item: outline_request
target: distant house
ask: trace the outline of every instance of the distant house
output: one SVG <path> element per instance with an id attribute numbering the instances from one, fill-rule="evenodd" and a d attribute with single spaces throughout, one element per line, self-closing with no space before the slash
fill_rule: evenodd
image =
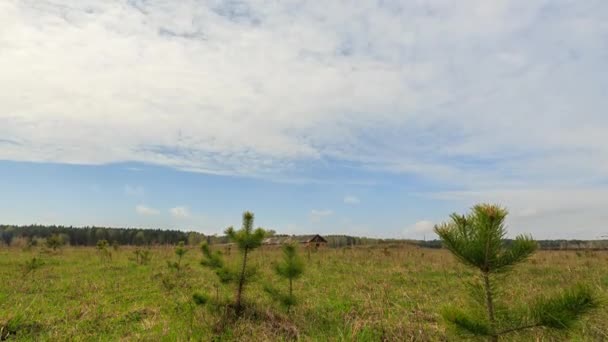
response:
<path id="1" fill-rule="evenodd" d="M 304 244 L 317 247 L 324 246 L 328 243 L 328 241 L 319 235 L 317 234 L 315 235 L 303 236 L 298 238 L 298 242 L 302 244 Z"/>
<path id="2" fill-rule="evenodd" d="M 314 246 L 315 248 L 327 245 L 327 240 L 317 234 L 316 235 L 296 236 L 280 236 L 270 237 L 263 240 L 263 245 L 280 245 L 284 244 L 293 243 L 309 246 Z"/>

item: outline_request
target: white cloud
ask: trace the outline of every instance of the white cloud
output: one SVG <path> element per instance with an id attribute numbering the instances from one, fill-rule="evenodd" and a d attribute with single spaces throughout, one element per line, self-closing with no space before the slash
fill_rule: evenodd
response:
<path id="1" fill-rule="evenodd" d="M 160 213 L 160 211 L 156 209 L 152 208 L 142 204 L 135 206 L 135 210 L 139 215 L 150 216 L 155 215 L 159 215 Z"/>
<path id="2" fill-rule="evenodd" d="M 467 1 L 456 6 L 440 1 L 417 3 L 361 1 L 355 5 L 343 3 L 317 4 L 263 3 L 253 0 L 234 3 L 168 2 L 101 2 L 89 0 L 60 0 L 49 2 L 4 2 L 0 8 L 3 79 L 0 89 L 1 119 L 0 134 L 13 144 L 2 144 L 0 159 L 72 163 L 149 162 L 197 171 L 261 176 L 296 170 L 297 162 L 315 162 L 329 158 L 369 168 L 416 174 L 444 181 L 457 181 L 472 185 L 523 181 L 566 180 L 604 175 L 608 168 L 608 143 L 602 136 L 608 124 L 604 111 L 608 101 L 601 91 L 607 79 L 596 70 L 603 68 L 606 50 L 601 43 L 608 29 L 603 17 L 608 4 L 600 2 L 590 5 L 556 0 L 549 12 L 544 1 L 508 2 Z M 493 166 L 478 170 L 479 163 Z"/>
<path id="3" fill-rule="evenodd" d="M 584 238 L 593 239 L 608 232 L 605 224 L 608 220 L 606 209 L 608 205 L 608 190 L 602 188 L 576 187 L 564 187 L 560 189 L 547 188 L 503 189 L 476 191 L 460 191 L 437 193 L 430 196 L 436 199 L 451 202 L 455 207 L 459 207 L 459 213 L 466 213 L 473 204 L 484 202 L 500 204 L 508 209 L 510 213 L 507 218 L 508 230 L 511 236 L 523 233 L 531 233 L 537 238 Z"/>
<path id="4" fill-rule="evenodd" d="M 144 196 L 145 192 L 144 187 L 140 186 L 132 186 L 127 184 L 127 185 L 124 186 L 124 191 L 125 195 L 130 196 L 136 197 L 140 197 Z"/>
<path id="5" fill-rule="evenodd" d="M 256 177 L 310 179 L 306 165 L 344 164 L 356 171 L 391 172 L 430 180 L 438 187 L 485 194 L 500 189 L 493 198 L 513 203 L 513 216 L 527 209 L 528 219 L 546 231 L 566 224 L 545 213 L 575 211 L 567 222 L 602 229 L 603 210 L 582 208 L 576 203 L 553 202 L 546 194 L 567 200 L 569 192 L 608 192 L 607 96 L 608 79 L 602 71 L 605 67 L 608 2 L 585 2 L 532 0 L 522 2 L 485 0 L 402 2 L 397 1 L 317 2 L 263 2 L 137 1 L 56 0 L 52 2 L 30 1 L 0 1 L 0 36 L 2 75 L 0 86 L 0 160 L 95 164 L 132 161 L 159 164 L 186 170 L 222 174 L 238 174 Z M 540 207 L 530 199 L 512 194 L 529 189 L 545 203 Z M 597 199 L 606 208 L 606 197 Z"/>
<path id="6" fill-rule="evenodd" d="M 349 195 L 344 197 L 344 203 L 349 204 L 356 204 L 360 203 L 360 201 L 358 197 L 353 196 Z"/>
<path id="7" fill-rule="evenodd" d="M 332 215 L 334 211 L 326 209 L 321 210 L 313 209 L 310 213 L 310 217 L 311 221 L 316 222 L 318 222 L 322 220 L 322 219 Z"/>
<path id="8" fill-rule="evenodd" d="M 403 231 L 403 237 L 414 239 L 432 239 L 437 238 L 434 232 L 435 222 L 428 220 L 420 220 L 406 227 Z"/>
<path id="9" fill-rule="evenodd" d="M 436 225 L 432 222 L 427 220 L 423 220 L 415 223 L 410 229 L 418 233 L 426 233 L 433 232 L 434 226 Z"/>
<path id="10" fill-rule="evenodd" d="M 190 211 L 188 207 L 180 206 L 178 206 L 173 208 L 169 209 L 170 214 L 175 218 L 181 219 L 188 218 L 192 215 L 191 214 Z"/>

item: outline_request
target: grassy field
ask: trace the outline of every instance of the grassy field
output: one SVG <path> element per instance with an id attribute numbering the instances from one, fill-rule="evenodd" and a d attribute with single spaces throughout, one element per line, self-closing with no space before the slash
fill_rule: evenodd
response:
<path id="1" fill-rule="evenodd" d="M 172 248 L 153 248 L 149 265 L 139 265 L 131 260 L 134 248 L 122 247 L 112 253 L 112 260 L 103 260 L 95 248 L 65 248 L 55 253 L 43 251 L 40 247 L 29 250 L 0 248 L 0 326 L 14 334 L 9 340 L 77 341 L 106 340 L 182 341 L 189 340 L 241 340 L 254 341 L 298 339 L 308 341 L 340 340 L 353 341 L 452 341 L 462 339 L 450 333 L 440 315 L 441 308 L 448 304 L 457 304 L 468 302 L 464 283 L 473 277 L 473 273 L 456 262 L 447 251 L 404 246 L 389 248 L 324 249 L 312 254 L 309 259 L 302 253 L 306 266 L 305 275 L 295 283 L 294 289 L 301 302 L 290 314 L 271 300 L 262 288 L 265 281 L 284 288 L 288 285 L 273 274 L 271 264 L 280 258 L 280 250 L 263 248 L 252 253 L 252 262 L 258 266 L 258 279 L 247 286 L 245 297 L 247 302 L 244 318 L 235 321 L 224 318 L 222 306 L 210 305 L 206 308 L 194 307 L 190 298 L 195 291 L 207 293 L 215 300 L 228 302 L 234 294 L 233 286 L 219 286 L 216 275 L 199 265 L 202 253 L 193 247 L 186 255 L 187 268 L 180 277 L 167 267 L 166 260 L 176 260 Z M 551 293 L 578 282 L 587 283 L 604 298 L 608 293 L 608 252 L 540 251 L 531 260 L 517 268 L 501 295 L 511 305 L 520 305 L 544 292 Z M 510 335 L 508 340 L 525 341 L 608 341 L 608 310 L 603 306 L 588 316 L 569 336 L 538 330 L 519 335 Z M 41 257 L 44 265 L 26 274 L 25 263 L 34 257 Z M 235 263 L 239 253 L 234 252 L 227 258 Z"/>

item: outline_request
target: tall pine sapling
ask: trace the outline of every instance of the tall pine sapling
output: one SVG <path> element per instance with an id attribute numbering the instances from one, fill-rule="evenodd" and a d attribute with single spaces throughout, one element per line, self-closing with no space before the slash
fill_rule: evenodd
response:
<path id="1" fill-rule="evenodd" d="M 283 260 L 275 266 L 275 270 L 276 274 L 283 278 L 288 280 L 289 285 L 287 294 L 283 294 L 270 286 L 266 286 L 265 289 L 273 298 L 280 301 L 283 305 L 287 307 L 288 312 L 290 311 L 291 307 L 297 303 L 296 298 L 293 293 L 293 281 L 299 278 L 302 274 L 304 270 L 304 264 L 303 262 L 297 253 L 297 249 L 295 245 L 291 244 L 287 244 L 282 247 L 283 253 Z"/>
<path id="2" fill-rule="evenodd" d="M 458 332 L 480 337 L 484 337 L 493 342 L 498 341 L 499 337 L 513 332 L 540 327 L 559 329 L 568 329 L 584 314 L 598 305 L 597 300 L 590 290 L 580 285 L 555 298 L 541 298 L 525 310 L 509 310 L 496 302 L 497 286 L 503 284 L 508 273 L 514 266 L 527 260 L 537 249 L 537 244 L 530 236 L 518 235 L 511 245 L 507 247 L 504 243 L 506 232 L 504 221 L 508 213 L 507 210 L 496 205 L 481 204 L 475 206 L 470 214 L 466 215 L 451 214 L 452 221 L 435 227 L 435 231 L 441 239 L 445 247 L 462 263 L 479 271 L 480 278 L 478 284 L 471 284 L 473 292 L 478 295 L 480 307 L 465 311 L 455 308 L 446 309 L 444 317 Z"/>
<path id="3" fill-rule="evenodd" d="M 247 266 L 248 254 L 253 250 L 261 246 L 262 241 L 266 235 L 265 230 L 261 228 L 253 229 L 254 218 L 254 214 L 247 211 L 243 213 L 242 228 L 236 232 L 231 226 L 225 232 L 229 239 L 237 245 L 243 256 L 239 274 L 237 278 L 237 288 L 235 305 L 237 313 L 240 313 L 242 308 L 242 295 L 246 281 L 254 273 L 247 270 Z"/>

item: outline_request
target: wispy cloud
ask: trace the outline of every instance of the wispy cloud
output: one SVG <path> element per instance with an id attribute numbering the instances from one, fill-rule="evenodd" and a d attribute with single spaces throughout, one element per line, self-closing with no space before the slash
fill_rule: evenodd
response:
<path id="1" fill-rule="evenodd" d="M 148 162 L 208 173 L 257 175 L 271 177 L 301 165 L 330 159 L 369 169 L 418 175 L 449 183 L 461 182 L 471 186 L 537 181 L 567 182 L 574 179 L 603 177 L 608 167 L 608 144 L 603 137 L 608 121 L 603 112 L 608 100 L 600 90 L 606 88 L 607 78 L 596 70 L 603 68 L 607 48 L 602 44 L 608 31 L 603 15 L 608 9 L 608 3 L 596 2 L 592 4 L 564 1 L 491 2 L 470 0 L 458 5 L 439 1 L 417 3 L 363 1 L 352 4 L 310 2 L 305 4 L 244 2 L 215 5 L 191 1 L 175 2 L 104 2 L 61 0 L 53 2 L 4 2 L 0 13 L 3 75 L 1 136 L 20 144 L 3 144 L 0 159 L 75 163 Z"/>
<path id="2" fill-rule="evenodd" d="M 427 220 L 420 220 L 411 225 L 407 227 L 403 230 L 403 236 L 409 238 L 417 239 L 430 238 L 437 238 L 434 234 L 434 230 L 435 224 L 433 221 Z"/>
<path id="3" fill-rule="evenodd" d="M 190 171 L 305 182 L 326 176 L 309 170 L 326 166 L 347 165 L 351 170 L 427 180 L 439 197 L 454 189 L 460 194 L 457 203 L 493 199 L 510 203 L 515 212 L 527 212 L 528 225 L 550 226 L 603 224 L 604 212 L 549 200 L 548 194 L 567 200 L 570 192 L 608 193 L 607 95 L 608 77 L 598 70 L 605 70 L 608 1 L 529 0 L 524 2 L 468 0 L 455 4 L 448 1 L 358 1 L 354 3 L 283 2 L 263 3 L 252 0 L 219 3 L 195 2 L 57 0 L 52 2 L 14 1 L 0 2 L 0 63 L 3 71 L 0 86 L 0 160 L 95 164 L 125 162 L 152 163 Z M 562 213 L 572 207 L 580 213 L 565 220 L 554 219 L 548 212 Z M 606 197 L 596 199 L 606 208 Z M 529 198 L 540 198 L 543 207 Z M 582 215 L 592 216 L 583 224 Z"/>
<path id="4" fill-rule="evenodd" d="M 577 187 L 570 186 L 557 189 L 551 188 L 501 189 L 477 191 L 458 191 L 437 193 L 430 195 L 435 199 L 452 202 L 463 213 L 476 203 L 483 202 L 498 203 L 508 208 L 510 213 L 507 218 L 510 234 L 513 236 L 520 233 L 534 232 L 543 236 L 549 236 L 553 238 L 596 238 L 604 232 L 608 232 L 605 224 L 608 220 L 608 214 L 606 210 L 608 195 L 608 190 L 603 188 Z"/>
<path id="5" fill-rule="evenodd" d="M 145 216 L 150 216 L 159 215 L 160 213 L 160 211 L 156 209 L 152 208 L 142 204 L 135 206 L 135 210 L 137 214 Z"/>
<path id="6" fill-rule="evenodd" d="M 360 202 L 359 198 L 358 197 L 349 195 L 350 196 L 345 196 L 343 201 L 347 204 L 359 204 Z"/>
<path id="7" fill-rule="evenodd" d="M 124 191 L 125 195 L 130 196 L 136 197 L 140 197 L 144 196 L 145 192 L 144 187 L 140 186 L 136 186 L 128 185 L 128 184 L 124 186 Z"/>
<path id="8" fill-rule="evenodd" d="M 327 209 L 320 210 L 316 209 L 312 209 L 310 213 L 310 218 L 312 222 L 318 222 L 322 220 L 322 219 L 332 215 L 334 211 Z"/>
<path id="9" fill-rule="evenodd" d="M 175 218 L 181 219 L 188 218 L 192 215 L 191 214 L 190 211 L 188 207 L 180 206 L 178 206 L 173 208 L 169 209 L 170 214 Z"/>

